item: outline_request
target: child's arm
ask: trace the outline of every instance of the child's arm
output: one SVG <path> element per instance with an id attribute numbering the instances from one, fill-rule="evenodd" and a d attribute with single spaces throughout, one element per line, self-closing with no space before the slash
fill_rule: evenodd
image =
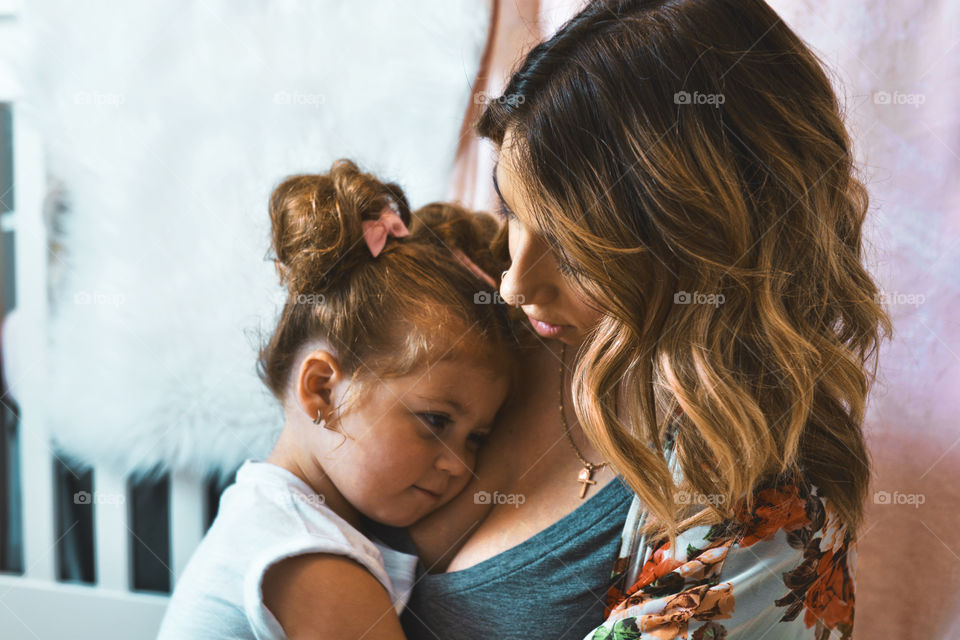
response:
<path id="1" fill-rule="evenodd" d="M 405 640 L 399 620 L 386 590 L 381 583 L 362 566 L 343 556 L 316 553 L 299 556 L 281 561 L 267 570 L 262 583 L 264 604 L 280 623 L 290 640 L 322 638 L 326 640 L 352 640 L 362 637 L 390 640 Z"/>

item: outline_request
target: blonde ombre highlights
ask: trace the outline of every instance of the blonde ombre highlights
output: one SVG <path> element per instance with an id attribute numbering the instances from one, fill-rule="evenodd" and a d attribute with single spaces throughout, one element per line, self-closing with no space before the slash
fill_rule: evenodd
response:
<path id="1" fill-rule="evenodd" d="M 833 505 L 853 535 L 861 522 L 871 469 L 861 427 L 880 340 L 891 331 L 890 320 L 876 299 L 878 288 L 863 265 L 862 227 L 868 204 L 866 189 L 856 176 L 841 107 L 819 60 L 762 0 L 594 1 L 549 39 L 532 49 L 511 79 L 501 99 L 489 102 L 477 125 L 478 132 L 498 144 L 527 206 L 520 220 L 545 238 L 584 295 L 607 314 L 582 345 L 574 377 L 575 411 L 588 437 L 649 508 L 651 529 L 671 537 L 686 527 L 729 519 L 737 501 L 770 476 L 800 471 Z M 661 450 L 670 426 L 676 425 L 677 455 L 685 482 L 676 487 Z M 709 497 L 692 512 L 683 494 Z"/>

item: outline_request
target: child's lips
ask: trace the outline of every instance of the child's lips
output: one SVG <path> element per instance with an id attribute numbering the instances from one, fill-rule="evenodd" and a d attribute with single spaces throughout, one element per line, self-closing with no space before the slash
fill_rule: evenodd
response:
<path id="1" fill-rule="evenodd" d="M 421 492 L 426 495 L 435 499 L 439 499 L 441 497 L 442 493 L 431 491 L 415 485 L 413 487 Z"/>

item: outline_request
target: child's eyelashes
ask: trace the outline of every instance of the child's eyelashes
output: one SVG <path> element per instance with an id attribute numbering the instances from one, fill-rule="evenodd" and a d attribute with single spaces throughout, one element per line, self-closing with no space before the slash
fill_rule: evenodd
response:
<path id="1" fill-rule="evenodd" d="M 445 430 L 454 420 L 447 415 L 438 413 L 427 412 L 417 414 L 418 418 L 423 422 L 428 425 L 435 434 L 443 434 Z M 471 432 L 466 437 L 468 445 L 474 450 L 478 449 L 486 443 L 489 438 L 489 432 Z"/>
<path id="2" fill-rule="evenodd" d="M 421 413 L 417 415 L 425 422 L 432 427 L 441 430 L 447 426 L 452 421 L 450 417 L 444 414 L 432 413 Z"/>

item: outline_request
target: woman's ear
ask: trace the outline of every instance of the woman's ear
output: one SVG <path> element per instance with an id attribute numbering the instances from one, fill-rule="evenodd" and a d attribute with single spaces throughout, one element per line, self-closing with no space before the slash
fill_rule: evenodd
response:
<path id="1" fill-rule="evenodd" d="M 343 380 L 338 360 L 333 354 L 323 349 L 317 349 L 307 355 L 301 364 L 296 383 L 296 396 L 300 406 L 310 420 L 315 421 L 320 413 L 326 421 L 329 412 L 333 407 L 333 387 Z"/>

